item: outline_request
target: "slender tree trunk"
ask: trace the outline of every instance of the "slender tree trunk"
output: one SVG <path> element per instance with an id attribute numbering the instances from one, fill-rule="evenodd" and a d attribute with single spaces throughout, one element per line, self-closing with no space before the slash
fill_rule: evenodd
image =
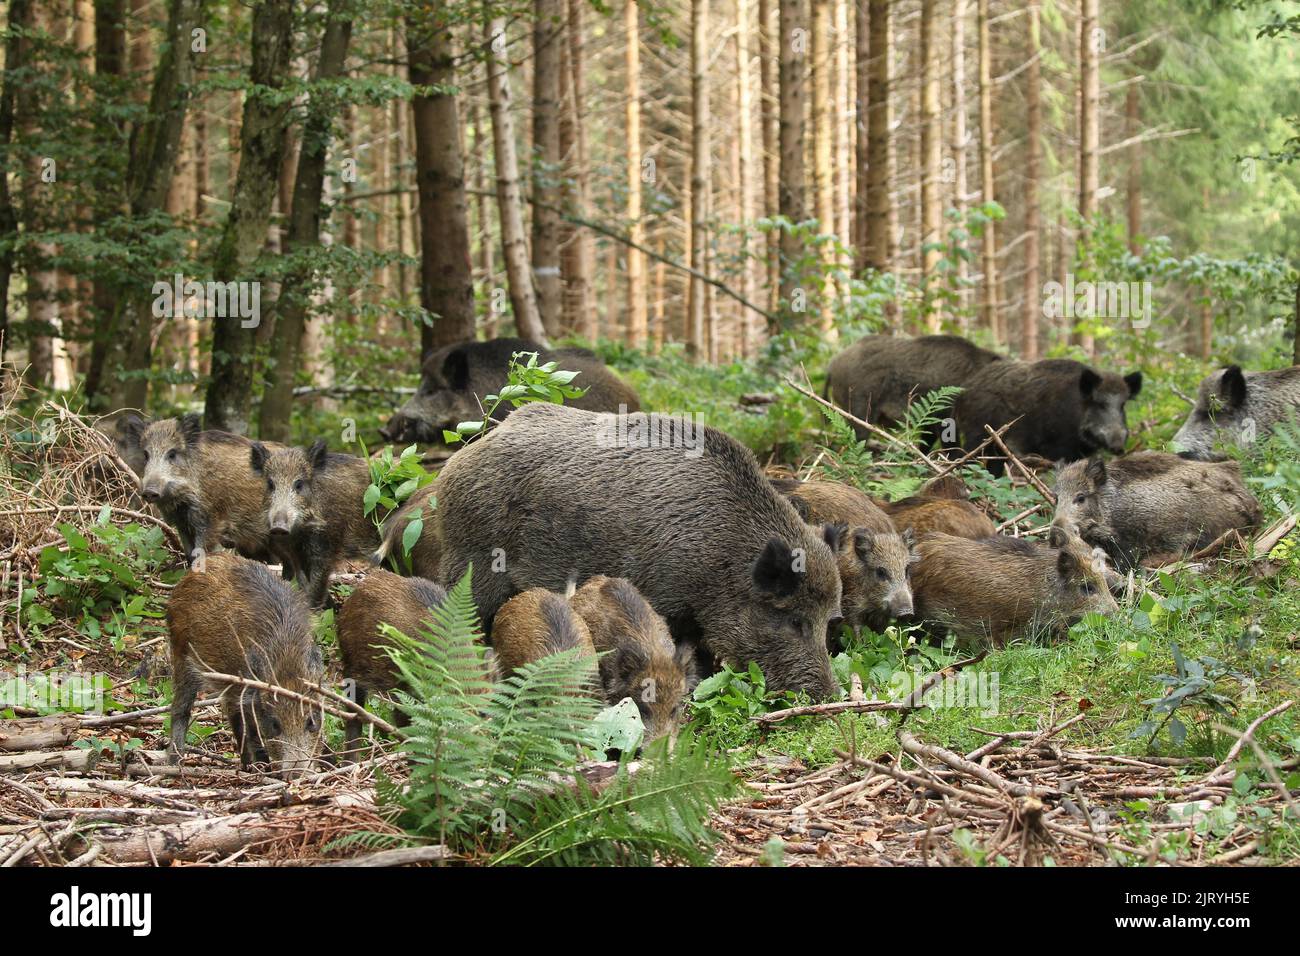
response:
<path id="1" fill-rule="evenodd" d="M 1099 0 L 1080 0 L 1080 33 L 1079 37 L 1080 67 L 1079 125 L 1080 133 L 1079 172 L 1079 212 L 1087 230 L 1097 213 L 1096 203 L 1099 180 L 1099 108 L 1100 92 L 1099 59 L 1101 36 L 1098 16 Z M 1079 343 L 1090 357 L 1095 353 L 1095 344 L 1090 330 L 1079 334 Z"/>
<path id="2" fill-rule="evenodd" d="M 810 0 L 812 9 L 811 28 L 811 72 L 812 76 L 811 119 L 813 146 L 813 177 L 814 207 L 821 234 L 835 233 L 832 115 L 831 110 L 831 76 L 832 56 L 830 46 L 834 0 Z M 833 328 L 833 312 L 831 305 L 836 296 L 834 279 L 830 272 L 834 261 L 833 250 L 824 246 L 821 251 L 826 277 L 819 309 L 820 327 L 824 334 Z"/>
<path id="3" fill-rule="evenodd" d="M 865 266 L 883 272 L 890 270 L 895 254 L 894 208 L 891 201 L 890 188 L 893 177 L 891 140 L 893 116 L 891 101 L 891 56 L 892 38 L 890 0 L 869 0 L 869 13 L 867 116 L 867 170 L 866 193 Z"/>
<path id="4" fill-rule="evenodd" d="M 289 441 L 294 382 L 306 323 L 313 276 L 309 265 L 294 265 L 281 284 L 273 349 L 274 363 L 270 365 L 262 399 L 259 424 L 262 439 L 283 442 Z M 304 254 L 321 245 L 322 206 L 327 160 L 333 137 L 332 98 L 322 91 L 315 91 L 309 98 L 294 183 L 284 252 L 291 257 Z M 331 0 L 321 42 L 315 80 L 318 85 L 343 77 L 352 28 L 352 18 L 343 12 L 343 0 Z"/>
<path id="5" fill-rule="evenodd" d="M 927 289 L 924 325 L 932 333 L 940 329 L 940 315 L 931 286 L 938 280 L 937 269 L 942 254 L 938 246 L 942 241 L 942 204 L 941 159 L 942 155 L 940 101 L 940 69 L 938 59 L 936 0 L 922 0 L 920 25 L 921 117 L 921 217 L 922 267 Z"/>
<path id="6" fill-rule="evenodd" d="M 532 208 L 532 262 L 538 310 L 548 336 L 554 337 L 561 332 L 563 289 L 560 268 L 560 237 L 561 159 L 559 134 L 562 27 L 565 16 L 565 0 L 533 0 L 533 136 L 532 195 L 535 201 Z"/>
<path id="7" fill-rule="evenodd" d="M 835 176 L 836 232 L 842 244 L 847 247 L 853 244 L 852 221 L 852 205 L 854 184 L 852 162 L 853 134 L 853 106 L 851 87 L 849 8 L 855 0 L 835 0 L 834 35 L 834 90 Z M 842 268 L 851 269 L 852 261 L 845 261 L 843 256 L 836 256 Z"/>
<path id="8" fill-rule="evenodd" d="M 583 112 L 586 101 L 586 69 L 585 30 L 583 16 L 584 0 L 568 0 L 568 37 L 570 93 L 569 113 L 573 124 L 574 155 L 571 163 L 573 188 L 572 206 L 579 217 L 586 218 L 590 210 L 590 166 L 588 136 Z M 572 303 L 572 311 L 575 318 L 573 327 L 582 338 L 595 342 L 599 331 L 594 289 L 595 247 L 590 232 L 579 227 L 575 232 L 566 255 L 568 277 L 566 284 Z"/>
<path id="9" fill-rule="evenodd" d="M 954 0 L 952 20 L 951 43 L 953 127 L 952 131 L 952 159 L 954 166 L 953 193 L 953 206 L 964 219 L 967 209 L 967 148 L 969 140 L 966 111 L 966 63 L 965 56 L 967 0 Z M 958 323 L 963 334 L 969 330 L 968 261 L 962 256 L 957 262 L 958 297 L 959 301 Z"/>
<path id="10" fill-rule="evenodd" d="M 805 0 L 779 0 L 778 46 L 780 91 L 779 130 L 780 152 L 779 212 L 792 226 L 808 219 L 804 157 L 807 51 L 806 47 L 807 17 Z M 787 327 L 800 324 L 807 307 L 801 302 L 807 292 L 799 286 L 800 277 L 792 267 L 802 259 L 803 247 L 798 235 L 783 230 L 780 243 L 781 259 L 780 294 L 782 320 Z"/>
<path id="11" fill-rule="evenodd" d="M 774 216 L 779 210 L 780 180 L 780 158 L 777 84 L 777 57 L 773 50 L 775 43 L 773 17 L 775 0 L 758 0 L 760 81 L 760 121 L 762 132 L 763 176 L 763 216 Z M 768 312 L 777 311 L 780 294 L 780 238 L 776 231 L 768 230 L 766 237 L 766 283 Z"/>
<path id="12" fill-rule="evenodd" d="M 1129 250 L 1134 256 L 1141 253 L 1142 208 L 1142 145 L 1135 141 L 1129 148 L 1129 159 L 1126 192 L 1127 234 Z M 1136 139 L 1141 124 L 1139 86 L 1135 81 L 1128 86 L 1126 97 L 1126 138 Z"/>
<path id="13" fill-rule="evenodd" d="M 869 173 L 868 90 L 870 81 L 870 62 L 869 49 L 870 31 L 869 0 L 853 0 L 855 29 L 854 65 L 855 77 L 855 120 L 856 134 L 854 150 L 854 179 L 853 222 L 851 239 L 854 250 L 853 272 L 860 273 L 868 266 L 868 212 L 867 208 Z"/>
<path id="14" fill-rule="evenodd" d="M 231 206 L 215 256 L 213 271 L 216 282 L 249 281 L 251 269 L 265 242 L 284 145 L 283 131 L 289 115 L 289 104 L 254 94 L 246 101 L 242 123 L 240 164 Z M 255 352 L 256 326 L 235 316 L 213 319 L 212 374 L 205 402 L 206 427 L 247 434 L 255 379 Z M 249 78 L 257 87 L 277 91 L 284 85 L 291 67 L 293 0 L 266 0 L 252 10 L 252 64 Z"/>
<path id="15" fill-rule="evenodd" d="M 753 107 L 751 70 L 750 23 L 751 0 L 736 0 L 736 33 L 735 40 L 738 124 L 737 128 L 738 202 L 738 217 L 744 230 L 743 236 L 748 237 L 750 224 L 754 215 L 754 177 L 752 139 L 752 113 Z M 741 356 L 751 356 L 755 345 L 757 329 L 749 310 L 742 307 L 738 319 L 738 350 Z M 753 301 L 754 277 L 753 264 L 743 248 L 739 279 L 740 293 L 746 300 Z"/>
<path id="16" fill-rule="evenodd" d="M 996 201 L 993 155 L 994 151 L 992 104 L 991 59 L 989 0 L 978 0 L 978 58 L 980 135 L 979 154 L 981 177 L 981 199 L 984 204 Z M 981 238 L 981 259 L 983 275 L 982 296 L 982 325 L 989 330 L 995 344 L 1005 342 L 998 306 L 998 271 L 995 222 L 987 222 Z"/>
<path id="17" fill-rule="evenodd" d="M 692 225 L 689 263 L 692 269 L 702 273 L 707 270 L 708 217 L 711 191 L 709 90 L 707 73 L 709 42 L 709 19 L 708 0 L 691 0 L 691 187 L 690 218 Z M 708 314 L 705 282 L 692 275 L 689 287 L 688 313 L 691 333 L 688 342 L 688 353 L 698 362 L 710 361 L 713 350 L 712 320 Z"/>
<path id="18" fill-rule="evenodd" d="M 13 73 L 22 67 L 25 46 L 13 28 L 27 25 L 30 21 L 31 11 L 30 0 L 11 0 L 8 15 L 8 24 L 11 31 L 5 46 L 5 69 L 0 90 L 0 149 L 8 153 L 13 135 L 15 123 L 17 88 Z M 14 250 L 6 243 L 0 250 L 0 389 L 6 388 L 6 371 L 3 364 L 5 354 L 10 347 L 8 300 L 11 280 L 15 266 Z M 10 189 L 7 172 L 0 169 L 0 236 L 15 237 L 18 231 L 18 216 Z"/>
<path id="19" fill-rule="evenodd" d="M 421 328 L 421 361 L 442 346 L 475 338 L 475 320 L 458 102 L 454 92 L 442 92 L 454 82 L 454 53 L 451 33 L 446 21 L 451 9 L 441 2 L 423 7 L 406 20 L 406 43 L 411 83 L 432 88 L 427 96 L 415 96 L 412 101 L 412 124 L 416 155 L 417 215 L 420 231 L 420 303 L 434 320 L 434 325 Z"/>
<path id="20" fill-rule="evenodd" d="M 478 270 L 478 280 L 481 284 L 481 297 L 489 303 L 484 323 L 484 334 L 489 340 L 497 337 L 498 312 L 494 306 L 495 273 L 494 248 L 487 185 L 486 172 L 490 167 L 490 133 L 488 123 L 477 104 L 470 104 L 469 109 L 469 127 L 472 133 L 474 145 L 472 169 L 474 198 Z"/>
<path id="21" fill-rule="evenodd" d="M 626 113 L 627 211 L 630 240 L 639 245 L 644 243 L 645 234 L 642 213 L 641 167 L 642 163 L 638 0 L 624 0 L 627 101 Z M 643 254 L 637 249 L 630 246 L 625 251 L 627 262 L 627 343 L 639 349 L 647 346 L 647 317 L 645 287 L 645 262 Z"/>
<path id="22" fill-rule="evenodd" d="M 1040 256 L 1041 214 L 1039 192 L 1041 141 L 1041 50 L 1039 8 L 1036 2 L 1028 7 L 1028 35 L 1026 92 L 1027 136 L 1025 178 L 1025 274 L 1023 291 L 1021 331 L 1021 354 L 1024 361 L 1036 361 L 1038 357 L 1038 319 L 1043 299 L 1040 281 Z"/>
<path id="23" fill-rule="evenodd" d="M 486 34 L 488 45 L 488 92 L 493 131 L 498 205 L 503 251 L 516 329 L 521 337 L 544 344 L 548 341 L 538 308 L 530 271 L 523 220 L 522 205 L 511 103 L 511 94 L 506 54 L 505 17 L 495 17 L 488 23 Z M 434 222 L 422 220 L 422 226 L 427 225 L 426 236 L 436 235 Z"/>

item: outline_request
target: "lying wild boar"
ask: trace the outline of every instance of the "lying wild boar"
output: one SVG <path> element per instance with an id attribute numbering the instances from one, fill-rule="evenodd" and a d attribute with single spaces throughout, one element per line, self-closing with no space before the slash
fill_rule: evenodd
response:
<path id="1" fill-rule="evenodd" d="M 324 441 L 318 440 L 306 450 L 297 447 L 272 450 L 259 441 L 251 445 L 248 455 L 250 468 L 263 482 L 263 505 L 273 550 L 291 571 L 313 607 L 323 607 L 328 599 L 329 574 L 340 560 L 369 557 L 379 545 L 379 534 L 372 518 L 364 513 L 364 494 L 371 481 L 368 462 L 354 456 L 328 452 Z"/>
<path id="2" fill-rule="evenodd" d="M 193 561 L 196 548 L 209 555 L 229 548 L 255 560 L 270 560 L 269 535 L 263 504 L 263 482 L 249 467 L 250 442 L 242 437 L 219 431 L 202 431 L 198 414 L 188 414 L 179 419 L 165 419 L 149 423 L 134 415 L 121 421 L 121 445 L 131 460 L 141 465 L 140 480 L 142 498 L 158 507 L 166 520 L 177 530 L 188 560 Z"/>
<path id="3" fill-rule="evenodd" d="M 1047 633 L 1059 636 L 1087 613 L 1108 613 L 1118 609 L 1105 577 L 1088 546 L 1062 528 L 1053 527 L 1046 545 L 1023 539 L 997 536 L 978 541 L 941 534 L 928 535 L 918 543 L 919 561 L 913 573 L 916 620 L 935 625 L 967 640 L 987 640 L 1000 647 L 1009 638 Z"/>
<path id="4" fill-rule="evenodd" d="M 867 335 L 837 355 L 830 364 L 825 392 L 839 406 L 859 418 L 888 428 L 903 420 L 912 401 L 944 386 L 963 386 L 970 377 L 985 366 L 1007 361 L 1001 356 L 954 335 L 933 335 L 914 338 L 886 335 Z M 869 433 L 854 425 L 859 437 L 865 439 Z"/>
<path id="5" fill-rule="evenodd" d="M 393 645 L 380 629 L 381 624 L 389 624 L 406 636 L 418 640 L 428 624 L 430 611 L 445 600 L 446 592 L 440 585 L 421 577 L 401 577 L 378 568 L 369 572 L 343 604 L 337 615 L 337 638 L 344 678 L 353 682 L 353 700 L 363 707 L 370 693 L 391 691 L 400 685 L 397 668 L 384 648 Z M 345 731 L 348 752 L 355 756 L 358 750 L 361 733 L 361 719 L 352 718 L 347 721 Z M 393 723 L 398 727 L 406 726 L 409 718 L 404 710 L 395 707 Z"/>
<path id="6" fill-rule="evenodd" d="M 441 348 L 425 361 L 417 394 L 407 401 L 380 431 L 385 441 L 443 443 L 443 430 L 454 431 L 458 423 L 483 419 L 483 400 L 506 385 L 511 356 L 518 352 L 538 352 L 540 362 L 556 361 L 561 369 L 580 373 L 571 384 L 588 390 L 582 397 L 568 402 L 574 407 L 595 411 L 639 410 L 639 400 L 635 392 L 619 378 L 591 351 L 581 348 L 549 349 L 523 339 L 506 338 L 480 342 L 464 342 Z M 494 417 L 502 419 L 513 411 L 507 402 L 497 409 Z"/>
<path id="7" fill-rule="evenodd" d="M 994 524 L 978 507 L 966 500 L 915 496 L 892 502 L 881 502 L 880 506 L 899 531 L 910 530 L 917 539 L 928 533 L 937 532 L 978 540 L 996 534 Z"/>
<path id="8" fill-rule="evenodd" d="M 870 496 L 854 487 L 836 481 L 800 481 L 796 479 L 770 479 L 774 488 L 789 499 L 804 520 L 811 524 L 843 524 L 851 528 L 864 528 L 876 534 L 887 534 L 895 530 L 887 515 Z"/>
<path id="9" fill-rule="evenodd" d="M 1124 404 L 1139 393 L 1142 383 L 1141 371 L 1122 376 L 1112 373 L 1099 373 L 1074 359 L 1049 359 L 1031 363 L 1007 361 L 992 364 L 970 376 L 954 407 L 958 428 L 966 450 L 972 450 L 987 438 L 986 425 L 996 429 L 1019 417 L 1020 421 L 1005 433 L 1004 441 L 1013 453 L 1038 455 L 1053 460 L 1074 461 L 1101 450 L 1122 453 L 1129 437 Z M 990 462 L 990 472 L 1001 474 L 1004 466 L 1001 460 Z"/>
<path id="10" fill-rule="evenodd" d="M 665 735 L 674 736 L 680 728 L 695 680 L 695 650 L 688 642 L 675 646 L 663 617 L 657 614 L 629 580 L 598 575 L 586 581 L 571 600 L 572 608 L 587 625 L 595 650 L 601 654 L 598 667 L 606 701 L 611 705 L 630 697 L 636 704 L 644 726 L 646 743 Z"/>
<path id="11" fill-rule="evenodd" d="M 1098 458 L 1075 462 L 1058 470 L 1056 482 L 1057 503 L 1054 522 L 1080 535 L 1089 544 L 1103 548 L 1122 570 L 1129 570 L 1150 554 L 1173 558 L 1190 554 L 1232 529 L 1246 530 L 1257 525 L 1261 517 L 1259 503 L 1246 487 L 1237 462 L 1203 463 L 1149 450 L 1105 462 Z"/>
<path id="12" fill-rule="evenodd" d="M 170 761 L 175 763 L 183 753 L 193 704 L 200 689 L 220 690 L 223 709 L 231 728 L 245 769 L 256 763 L 270 763 L 281 775 L 294 776 L 311 767 L 322 746 L 322 711 L 320 706 L 265 690 L 202 678 L 205 671 L 243 677 L 304 695 L 322 680 L 324 669 L 321 653 L 312 636 L 310 613 L 303 599 L 264 565 L 229 554 L 217 554 L 206 558 L 204 571 L 192 570 L 175 586 L 166 609 L 173 666 Z"/>
<path id="13" fill-rule="evenodd" d="M 1172 441 L 1174 449 L 1188 458 L 1207 460 L 1215 457 L 1215 445 L 1250 445 L 1257 436 L 1264 436 L 1279 423 L 1300 415 L 1300 366 L 1262 372 L 1243 372 L 1239 366 L 1233 365 L 1207 376 L 1200 384 L 1196 404 Z"/>
<path id="14" fill-rule="evenodd" d="M 570 575 L 579 580 L 598 574 L 627 577 L 667 621 L 677 642 L 694 638 L 704 652 L 741 667 L 756 660 L 773 689 L 805 690 L 821 698 L 838 693 L 825 645 L 828 623 L 842 617 L 839 574 L 827 538 L 805 525 L 793 507 L 770 487 L 749 450 L 722 432 L 683 419 L 654 415 L 614 416 L 541 403 L 521 407 L 492 432 L 453 455 L 439 476 L 436 516 L 442 549 L 440 580 L 458 580 L 472 561 L 474 594 L 484 618 L 489 620 L 512 594 L 534 587 L 562 589 Z M 636 434 L 647 440 L 634 446 L 619 436 Z"/>

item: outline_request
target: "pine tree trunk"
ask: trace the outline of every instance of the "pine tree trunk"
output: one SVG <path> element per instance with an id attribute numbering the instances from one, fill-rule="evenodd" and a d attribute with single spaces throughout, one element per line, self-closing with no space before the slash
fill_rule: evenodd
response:
<path id="1" fill-rule="evenodd" d="M 627 98 L 626 117 L 627 216 L 630 240 L 638 245 L 643 244 L 645 236 L 642 218 L 642 195 L 641 168 L 642 164 L 638 0 L 624 0 L 624 15 Z M 645 348 L 647 344 L 647 316 L 645 290 L 645 262 L 643 253 L 629 245 L 625 252 L 627 263 L 627 343 L 637 348 Z"/>
<path id="2" fill-rule="evenodd" d="M 867 202 L 868 198 L 870 137 L 868 131 L 868 95 L 870 79 L 870 60 L 869 51 L 870 31 L 869 0 L 853 0 L 855 25 L 854 69 L 855 73 L 855 97 L 854 101 L 856 134 L 853 160 L 855 188 L 853 206 L 853 222 L 851 239 L 854 250 L 853 272 L 859 275 L 868 265 L 868 238 L 869 234 Z"/>
<path id="3" fill-rule="evenodd" d="M 735 46 L 737 86 L 736 90 L 737 112 L 738 218 L 744 229 L 742 236 L 749 236 L 749 226 L 754 216 L 754 178 L 752 140 L 752 96 L 750 32 L 750 0 L 736 0 L 736 27 Z M 738 315 L 737 344 L 739 354 L 746 357 L 752 354 L 757 340 L 757 329 L 750 311 L 742 307 Z M 753 301 L 754 273 L 752 261 L 746 256 L 740 263 L 739 292 L 747 301 Z"/>
<path id="4" fill-rule="evenodd" d="M 283 130 L 289 114 L 289 105 L 253 95 L 246 100 L 242 122 L 241 153 L 233 200 L 214 259 L 213 276 L 218 282 L 251 281 L 250 270 L 264 245 L 275 195 L 284 142 Z M 205 423 L 208 428 L 247 434 L 254 384 L 256 327 L 237 317 L 213 319 L 212 374 L 205 401 Z M 258 86 L 278 91 L 287 79 L 291 64 L 293 0 L 267 0 L 253 9 L 251 81 Z"/>
<path id="5" fill-rule="evenodd" d="M 31 9 L 30 0 L 11 0 L 8 13 L 10 33 L 5 46 L 5 69 L 0 87 L 0 148 L 8 149 L 13 138 L 16 115 L 17 85 L 12 73 L 23 66 L 25 45 L 13 28 L 30 23 Z M 15 266 L 14 250 L 7 243 L 0 251 L 0 390 L 7 387 L 4 357 L 11 346 L 8 304 L 9 290 Z M 8 175 L 0 171 L 0 235 L 12 236 L 18 233 L 18 215 L 10 189 Z"/>
<path id="6" fill-rule="evenodd" d="M 965 31 L 967 12 L 967 0 L 954 0 L 951 37 L 952 93 L 953 124 L 952 128 L 953 194 L 952 205 L 965 220 L 968 184 L 966 167 L 968 138 L 966 110 L 966 90 Z M 964 257 L 959 257 L 957 263 L 958 298 L 959 302 L 958 321 L 960 330 L 964 333 L 969 330 L 969 312 L 968 263 Z"/>
<path id="7" fill-rule="evenodd" d="M 780 92 L 779 128 L 780 156 L 779 212 L 792 226 L 808 219 L 804 157 L 807 52 L 803 36 L 807 30 L 807 15 L 804 0 L 779 0 L 779 19 L 778 44 Z M 803 247 L 798 236 L 784 230 L 781 235 L 780 309 L 783 324 L 788 327 L 800 324 L 806 309 L 799 304 L 807 291 L 799 287 L 799 277 L 791 266 L 802 259 Z"/>
<path id="8" fill-rule="evenodd" d="M 538 311 L 548 336 L 554 337 L 562 331 L 563 288 L 560 267 L 560 240 L 561 156 L 559 135 L 562 25 L 565 17 L 565 0 L 533 0 L 533 121 L 532 208 L 532 264 Z"/>
<path id="9" fill-rule="evenodd" d="M 920 143 L 921 159 L 921 231 L 923 276 L 928 289 L 925 311 L 925 327 L 934 333 L 940 329 L 940 315 L 932 286 L 938 280 L 937 267 L 943 255 L 937 245 L 942 242 L 942 217 L 940 79 L 937 37 L 936 0 L 922 0 L 920 25 L 921 117 Z"/>
<path id="10" fill-rule="evenodd" d="M 567 0 L 568 24 L 568 72 L 569 86 L 565 113 L 572 127 L 572 145 L 568 163 L 572 185 L 569 205 L 579 218 L 587 218 L 590 211 L 590 169 L 588 139 L 584 118 L 586 58 L 583 14 L 584 0 Z M 598 321 L 594 295 L 595 247 L 588 229 L 578 227 L 564 250 L 562 266 L 565 274 L 566 308 L 569 315 L 568 328 L 590 342 L 596 341 L 598 334 Z"/>
<path id="11" fill-rule="evenodd" d="M 1079 213 L 1087 228 L 1097 214 L 1096 204 L 1099 179 L 1098 157 L 1099 139 L 1099 109 L 1100 91 L 1099 60 L 1100 32 L 1098 16 L 1099 0 L 1080 0 L 1080 33 L 1079 37 L 1080 75 L 1079 119 L 1080 139 L 1079 166 Z M 1095 353 L 1095 344 L 1091 332 L 1085 331 L 1078 336 L 1079 343 L 1090 357 Z"/>
<path id="12" fill-rule="evenodd" d="M 979 153 L 981 176 L 981 202 L 988 203 L 996 201 L 993 155 L 994 151 L 992 104 L 991 56 L 989 0 L 978 0 L 978 56 L 980 136 Z M 1002 344 L 1005 340 L 998 305 L 998 271 L 995 222 L 987 222 L 981 238 L 981 261 L 983 274 L 982 297 L 982 325 L 989 330 L 995 344 Z"/>
<path id="13" fill-rule="evenodd" d="M 435 92 L 412 99 L 412 125 L 416 157 L 417 215 L 420 233 L 420 304 L 434 318 L 434 325 L 421 327 L 421 361 L 442 346 L 476 338 L 464 175 L 458 102 L 455 93 Z M 411 83 L 442 89 L 454 82 L 454 53 L 451 33 L 445 21 L 451 10 L 442 2 L 426 6 L 406 20 L 406 43 Z"/>
<path id="14" fill-rule="evenodd" d="M 709 19 L 708 0 L 691 0 L 691 173 L 690 218 L 692 225 L 689 263 L 692 269 L 702 272 L 707 270 L 707 222 L 711 190 L 709 89 L 707 75 L 709 44 Z M 687 353 L 697 362 L 709 361 L 713 350 L 713 340 L 705 284 L 693 275 L 689 284 L 688 307 L 690 330 Z"/>
<path id="15" fill-rule="evenodd" d="M 269 367 L 260 409 L 259 434 L 265 440 L 284 442 L 289 441 L 294 384 L 309 307 L 308 296 L 313 277 L 310 267 L 298 264 L 284 278 L 277 303 L 278 314 L 273 345 L 273 362 Z M 289 214 L 284 252 L 290 256 L 303 255 L 321 244 L 322 206 L 327 160 L 333 137 L 330 97 L 317 93 L 308 101 Z M 330 0 L 314 82 L 321 83 L 343 77 L 353 20 L 342 12 L 343 0 Z"/>
<path id="16" fill-rule="evenodd" d="M 497 17 L 488 22 L 486 34 L 488 45 L 488 93 L 492 123 L 496 171 L 496 188 L 502 245 L 516 329 L 519 336 L 546 345 L 548 341 L 536 300 L 529 264 L 523 218 L 509 79 L 504 17 Z M 436 236 L 437 222 L 421 219 L 424 236 Z"/>
<path id="17" fill-rule="evenodd" d="M 831 76 L 832 56 L 830 48 L 833 0 L 810 0 L 812 6 L 811 31 L 811 72 L 812 76 L 811 121 L 813 144 L 813 176 L 814 208 L 821 234 L 833 234 L 835 230 L 832 118 L 831 109 Z M 820 328 L 824 334 L 833 328 L 833 312 L 831 305 L 836 295 L 834 278 L 830 273 L 834 261 L 833 250 L 825 245 L 821 251 L 826 277 L 819 305 Z"/>
<path id="18" fill-rule="evenodd" d="M 758 0 L 760 83 L 760 120 L 762 132 L 763 174 L 763 216 L 775 216 L 779 210 L 780 180 L 780 159 L 777 80 L 777 57 L 773 51 L 774 42 L 773 5 L 776 0 Z M 768 312 L 776 312 L 780 293 L 780 240 L 777 232 L 769 230 L 766 235 L 766 280 Z"/>
<path id="19" fill-rule="evenodd" d="M 1039 193 L 1041 141 L 1041 53 L 1039 7 L 1035 2 L 1028 8 L 1028 33 L 1026 91 L 1027 135 L 1025 178 L 1025 264 L 1021 324 L 1021 357 L 1026 361 L 1036 361 L 1038 357 L 1038 322 L 1043 296 L 1040 280 L 1040 255 L 1041 215 Z"/>
<path id="20" fill-rule="evenodd" d="M 1129 160 L 1126 193 L 1127 237 L 1130 253 L 1138 256 L 1141 251 L 1142 209 L 1141 205 L 1142 189 L 1142 144 L 1135 141 L 1129 148 Z M 1139 88 L 1138 82 L 1131 82 L 1126 92 L 1126 138 L 1137 138 L 1141 122 Z"/>
<path id="21" fill-rule="evenodd" d="M 853 241 L 852 226 L 853 175 L 852 160 L 853 136 L 851 86 L 849 8 L 853 0 L 835 0 L 834 17 L 834 63 L 833 122 L 835 135 L 834 182 L 836 233 L 844 247 L 850 247 Z M 852 263 L 837 254 L 837 262 L 846 270 L 851 269 Z"/>
<path id="22" fill-rule="evenodd" d="M 892 34 L 890 0 L 869 0 L 868 83 L 866 100 L 867 124 L 866 228 L 864 233 L 865 265 L 881 272 L 890 270 L 895 253 L 894 211 L 890 194 L 890 186 L 893 176 L 890 141 L 892 135 L 891 76 Z"/>

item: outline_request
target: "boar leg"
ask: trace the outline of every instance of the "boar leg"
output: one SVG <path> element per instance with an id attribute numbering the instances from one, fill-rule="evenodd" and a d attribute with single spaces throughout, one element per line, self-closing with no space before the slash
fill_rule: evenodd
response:
<path id="1" fill-rule="evenodd" d="M 349 717 L 345 723 L 345 759 L 349 762 L 357 762 L 360 754 L 361 720 L 356 717 Z M 368 687 L 359 681 L 354 681 L 353 688 L 353 701 L 359 707 L 364 708 L 368 695 Z"/>
<path id="2" fill-rule="evenodd" d="M 175 764 L 186 749 L 186 735 L 190 722 L 192 708 L 200 687 L 200 679 L 189 665 L 187 660 L 182 659 L 174 664 L 173 687 L 173 699 L 171 709 L 171 744 L 167 758 L 169 763 Z"/>
<path id="3" fill-rule="evenodd" d="M 329 552 L 327 543 L 322 536 L 312 535 L 305 542 L 301 552 L 302 558 L 301 570 L 307 586 L 305 592 L 313 608 L 322 608 L 327 604 L 329 596 L 329 578 L 333 563 Z"/>

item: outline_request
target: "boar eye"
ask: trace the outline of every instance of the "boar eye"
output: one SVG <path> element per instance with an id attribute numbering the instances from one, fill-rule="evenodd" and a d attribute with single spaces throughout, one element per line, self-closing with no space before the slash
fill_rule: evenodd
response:
<path id="1" fill-rule="evenodd" d="M 876 568 L 877 579 L 884 581 L 888 581 L 890 578 L 889 574 L 887 570 L 883 568 Z"/>
<path id="2" fill-rule="evenodd" d="M 1094 588 L 1091 582 L 1085 580 L 1080 586 L 1081 593 L 1086 596 L 1094 593 Z"/>
<path id="3" fill-rule="evenodd" d="M 306 731 L 314 733 L 319 729 L 319 717 L 314 711 L 306 717 L 305 724 Z"/>
<path id="4" fill-rule="evenodd" d="M 275 492 L 275 484 L 273 480 L 267 479 L 267 485 L 268 491 Z"/>
<path id="5" fill-rule="evenodd" d="M 167 453 L 166 460 L 173 463 L 177 461 L 179 457 L 178 453 L 174 448 Z"/>
<path id="6" fill-rule="evenodd" d="M 306 487 L 306 482 L 300 479 L 294 482 L 293 488 L 294 492 L 298 494 L 303 493 Z"/>
<path id="7" fill-rule="evenodd" d="M 1087 495 L 1084 493 L 1080 493 L 1075 496 L 1074 503 L 1077 505 L 1081 505 L 1085 503 L 1087 499 Z"/>
<path id="8" fill-rule="evenodd" d="M 268 736 L 275 737 L 280 735 L 282 731 L 282 727 L 278 718 L 271 716 L 266 720 L 266 731 Z"/>

